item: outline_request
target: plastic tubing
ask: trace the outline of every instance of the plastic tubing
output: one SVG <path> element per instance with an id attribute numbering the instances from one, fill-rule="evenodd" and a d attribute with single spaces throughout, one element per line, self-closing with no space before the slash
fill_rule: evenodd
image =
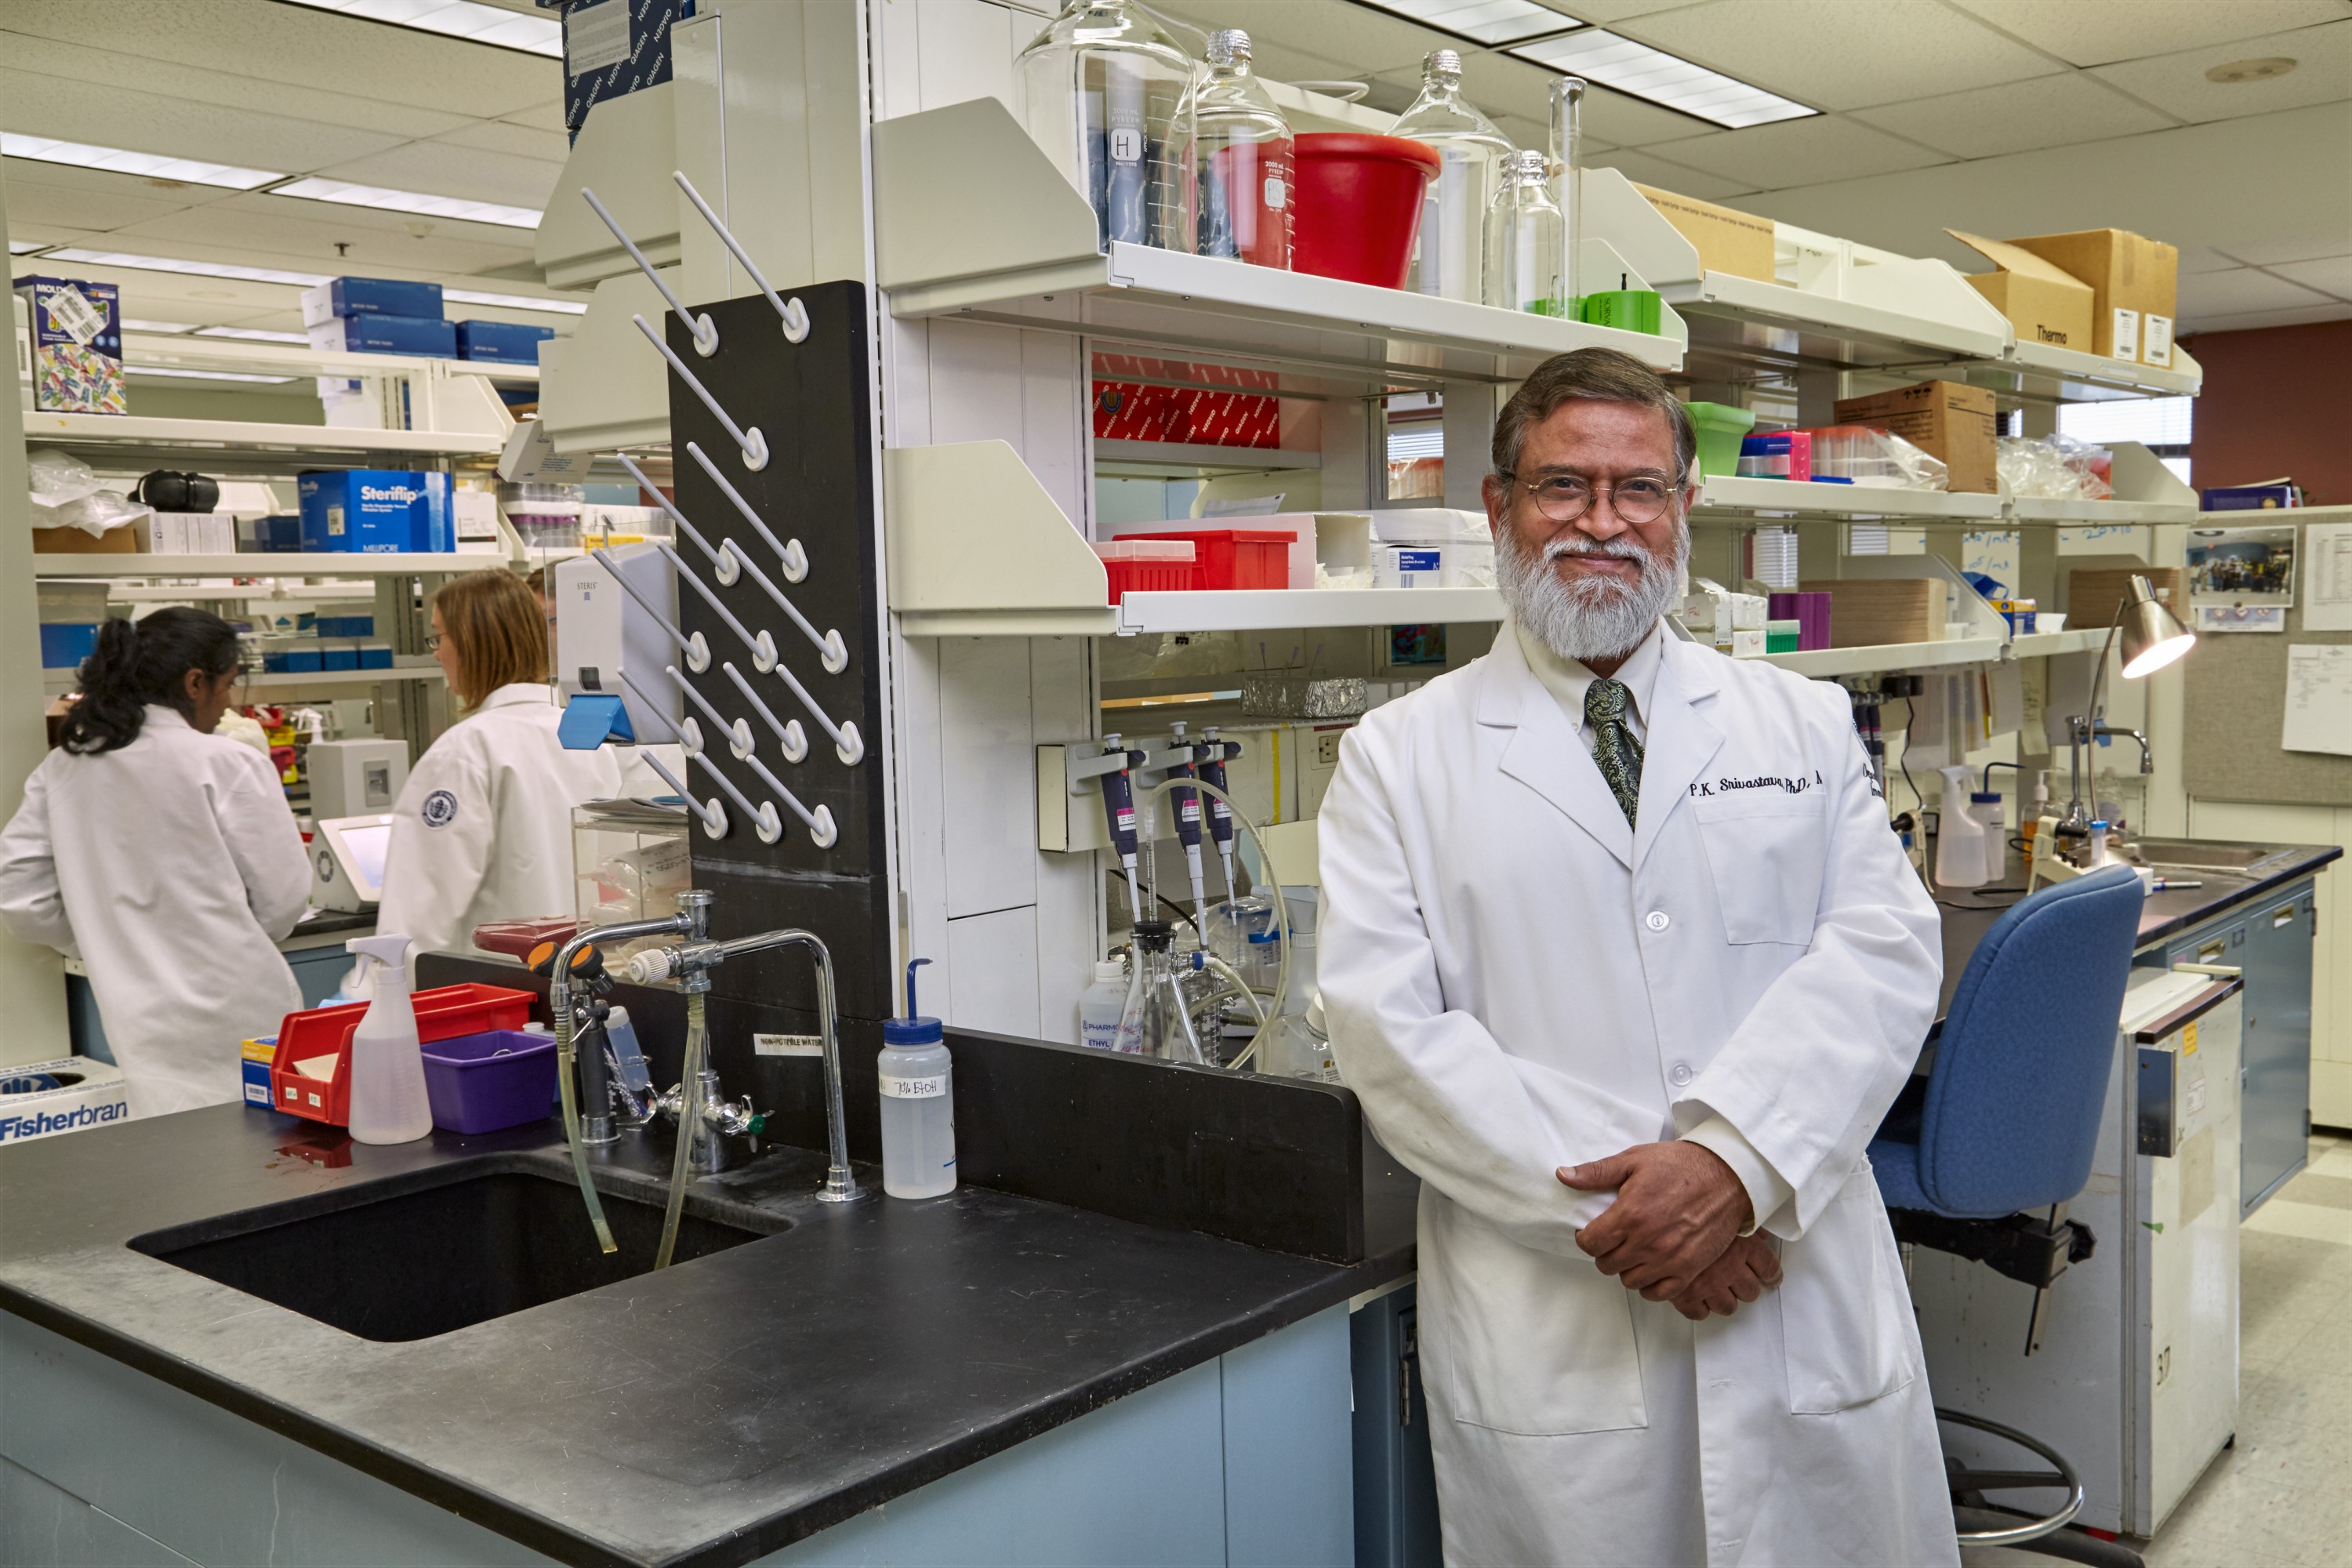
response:
<path id="1" fill-rule="evenodd" d="M 1273 910 L 1281 947 L 1276 988 L 1271 1000 L 1258 1014 L 1258 1031 L 1232 1062 L 1225 1064 L 1228 1070 L 1238 1069 L 1255 1054 L 1272 1019 L 1280 1016 L 1288 990 L 1291 971 L 1292 938 L 1281 882 L 1263 837 L 1239 805 L 1226 791 L 1196 777 L 1171 777 L 1141 792 L 1138 798 L 1139 808 L 1172 786 L 1201 790 L 1227 804 L 1235 822 L 1257 846 L 1262 866 L 1274 887 Z M 1230 974 L 1230 969 L 1220 963 L 1218 966 Z"/>
<path id="2" fill-rule="evenodd" d="M 564 993 L 562 1005 L 551 1009 L 555 1015 L 554 1025 L 559 1053 L 558 1076 L 563 1126 L 574 1171 L 602 1253 L 616 1253 L 617 1247 L 593 1182 L 582 1134 L 579 1105 L 573 1079 L 575 1057 L 568 986 L 557 985 Z"/>
<path id="3" fill-rule="evenodd" d="M 662 1231 L 654 1267 L 657 1270 L 670 1267 L 680 1221 L 692 1148 L 701 1118 L 701 1076 L 707 1047 L 704 993 L 696 990 L 688 994 L 688 1031 L 681 1084 L 677 1137 Z"/>

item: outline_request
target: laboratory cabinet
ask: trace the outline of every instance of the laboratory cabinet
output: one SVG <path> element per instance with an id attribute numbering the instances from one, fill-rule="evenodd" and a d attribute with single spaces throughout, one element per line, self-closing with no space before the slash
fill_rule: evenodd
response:
<path id="1" fill-rule="evenodd" d="M 1418 1353 L 1416 1283 L 1410 1279 L 1355 1307 L 1350 1321 L 1355 1405 L 1353 1413 L 1355 1563 L 1358 1568 L 1436 1568 L 1442 1561 L 1438 1505 L 1429 1429 L 1430 1413 L 1423 1390 Z"/>
<path id="2" fill-rule="evenodd" d="M 2161 968 L 2185 963 L 2240 969 L 2244 984 L 2241 1218 L 2250 1215 L 2305 1167 L 2308 1158 L 2313 983 L 2317 923 L 2315 881 L 2306 878 L 2229 911 L 2138 955 L 2137 963 Z"/>

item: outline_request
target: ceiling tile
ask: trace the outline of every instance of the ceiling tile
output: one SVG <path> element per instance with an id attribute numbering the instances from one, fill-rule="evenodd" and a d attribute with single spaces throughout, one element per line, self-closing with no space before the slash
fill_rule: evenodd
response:
<path id="1" fill-rule="evenodd" d="M 141 152 L 172 154 L 275 172 L 305 173 L 324 163 L 355 158 L 401 145 L 403 137 L 237 107 L 194 101 L 183 97 L 120 89 L 93 92 L 79 82 L 11 69 L 0 73 L 0 129 Z"/>
<path id="2" fill-rule="evenodd" d="M 1222 28 L 1240 28 L 1249 33 L 1260 61 L 1269 60 L 1265 48 L 1294 50 L 1341 65 L 1339 75 L 1387 71 L 1418 63 L 1429 50 L 1454 43 L 1446 35 L 1351 0 L 1286 0 L 1276 5 L 1258 0 L 1182 0 L 1160 9 L 1205 34 Z M 1286 75 L 1267 65 L 1268 75 Z"/>
<path id="3" fill-rule="evenodd" d="M 2184 245 L 2178 247 L 2178 270 L 2180 275 L 2226 270 L 2243 264 L 2248 258 L 2231 255 L 2212 247 L 2200 245 Z"/>
<path id="4" fill-rule="evenodd" d="M 2180 334 L 2185 337 L 2193 332 L 2212 332 L 2243 331 L 2312 324 L 2352 318 L 2352 303 L 2334 302 L 2325 305 L 2198 319 L 2184 315 L 2179 323 Z"/>
<path id="5" fill-rule="evenodd" d="M 53 264 L 71 268 L 73 277 L 114 283 L 121 289 L 125 314 L 148 319 L 196 321 L 201 324 L 215 324 L 215 319 L 198 314 L 209 309 L 225 312 L 219 320 L 226 325 L 231 314 L 268 310 L 293 310 L 299 322 L 299 290 L 282 286 L 239 280 L 115 268 L 79 262 Z M 267 265 L 258 258 L 249 258 L 252 265 Z M 112 248 L 110 240 L 94 247 Z"/>
<path id="6" fill-rule="evenodd" d="M 561 164 L 568 158 L 570 143 L 563 132 L 536 129 L 509 121 L 480 121 L 431 138 L 437 142 L 478 149 Z"/>
<path id="7" fill-rule="evenodd" d="M 2075 66 L 2090 66 L 2203 47 L 2343 18 L 2345 11 L 2340 0 L 1949 0 L 1954 5 Z"/>
<path id="8" fill-rule="evenodd" d="M 566 131 L 563 102 L 559 99 L 509 113 L 499 118 L 506 121 L 537 129 L 562 132 Z"/>
<path id="9" fill-rule="evenodd" d="M 1618 146 L 1651 146 L 1712 133 L 1717 129 L 1708 122 L 1602 87 L 1589 88 L 1583 102 L 1581 120 L 1583 129 L 1598 142 Z"/>
<path id="10" fill-rule="evenodd" d="M 1975 158 L 2105 139 L 2172 126 L 2178 122 L 2083 74 L 2066 73 L 1853 111 L 1853 118 L 1959 157 Z"/>
<path id="11" fill-rule="evenodd" d="M 2326 234 L 2308 227 L 2302 233 L 2274 234 L 2265 237 L 2248 237 L 2225 238 L 2215 247 L 2235 263 L 2271 267 L 2285 263 L 2318 259 L 2339 255 L 2347 249 L 2347 233 L 2342 229 Z"/>
<path id="12" fill-rule="evenodd" d="M 1632 18 L 1685 7 L 1696 0 L 1564 0 L 1555 8 L 1563 10 L 1588 23 L 1604 26 Z"/>
<path id="13" fill-rule="evenodd" d="M 562 173 L 562 164 L 436 142 L 416 142 L 320 169 L 322 175 L 376 186 L 543 209 Z"/>
<path id="14" fill-rule="evenodd" d="M 2326 258 L 2281 265 L 2272 269 L 2281 276 L 2343 300 L 2352 300 L 2352 254 Z"/>
<path id="15" fill-rule="evenodd" d="M 117 247 L 128 251 L 177 252 L 187 245 L 235 246 L 276 256 L 281 268 L 330 274 L 390 267 L 422 274 L 467 273 L 530 256 L 530 235 L 520 231 L 488 229 L 480 226 L 257 195 L 121 228 L 111 237 Z M 429 226 L 424 237 L 415 237 L 405 226 L 411 222 Z"/>
<path id="16" fill-rule="evenodd" d="M 94 173 L 11 159 L 1 163 L 7 183 L 11 224 L 100 231 L 185 210 L 191 204 L 183 198 L 187 192 L 148 189 L 142 180 L 124 175 L 98 176 Z"/>
<path id="17" fill-rule="evenodd" d="M 1824 109 L 1838 110 L 1890 102 L 2052 74 L 2058 67 L 2050 59 L 1963 15 L 1937 5 L 1857 3 L 1853 0 L 1711 0 L 1706 4 L 1628 20 L 1615 31 L 1777 93 Z"/>
<path id="18" fill-rule="evenodd" d="M 1772 190 L 1920 168 L 1948 161 L 1942 155 L 1843 117 L 1830 116 L 1714 133 L 1669 144 L 1664 150 L 1677 163 L 1685 163 L 1759 190 Z"/>
<path id="19" fill-rule="evenodd" d="M 2352 98 L 2352 17 L 2314 27 L 2247 38 L 2213 47 L 2100 67 L 2093 74 L 2157 108 L 2194 122 L 2247 116 Z M 2212 67 L 2243 58 L 2286 57 L 2299 62 L 2292 72 L 2272 79 L 2230 84 L 2209 81 L 2204 73 Z"/>
<path id="20" fill-rule="evenodd" d="M 1705 201 L 1722 201 L 1755 191 L 1754 185 L 1670 162 L 1651 153 L 1633 149 L 1600 154 L 1589 160 L 1591 166 L 1614 168 L 1637 183 Z"/>
<path id="21" fill-rule="evenodd" d="M 2198 274 L 2179 279 L 2177 314 L 2184 320 L 2258 310 L 2303 308 L 2328 302 L 2322 293 L 2251 268 L 2221 272 Z"/>

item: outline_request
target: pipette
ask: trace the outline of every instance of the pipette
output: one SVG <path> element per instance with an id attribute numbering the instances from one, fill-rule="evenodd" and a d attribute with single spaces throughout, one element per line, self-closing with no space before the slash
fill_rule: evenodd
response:
<path id="1" fill-rule="evenodd" d="M 1183 848 L 1191 889 L 1193 896 L 1195 931 L 1206 911 L 1202 847 L 1202 795 L 1198 790 L 1180 787 L 1169 791 L 1174 810 L 1177 833 Z M 1171 753 L 1181 759 L 1168 769 L 1170 779 L 1191 779 L 1196 776 L 1197 745 L 1185 738 L 1186 723 L 1179 721 L 1171 726 Z"/>
<path id="2" fill-rule="evenodd" d="M 1229 791 L 1226 761 L 1240 754 L 1241 743 L 1219 740 L 1217 726 L 1203 726 L 1202 746 L 1197 750 L 1199 776 L 1221 794 L 1209 796 L 1209 828 L 1222 860 L 1225 877 L 1226 902 L 1230 905 L 1234 895 L 1234 831 L 1231 809 L 1223 794 Z"/>
<path id="3" fill-rule="evenodd" d="M 1104 755 L 1118 754 L 1125 760 L 1122 766 L 1100 775 L 1108 828 L 1113 848 L 1119 856 L 1129 889 L 1131 922 L 1147 918 L 1138 880 L 1138 838 L 1137 819 L 1129 769 L 1141 761 L 1141 754 L 1126 750 L 1121 735 L 1112 734 L 1104 737 Z"/>

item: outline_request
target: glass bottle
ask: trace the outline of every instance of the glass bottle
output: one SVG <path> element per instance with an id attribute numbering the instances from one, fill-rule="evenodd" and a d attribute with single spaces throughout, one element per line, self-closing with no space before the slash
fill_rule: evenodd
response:
<path id="1" fill-rule="evenodd" d="M 1181 978 L 1173 963 L 1171 949 L 1173 930 L 1167 921 L 1144 921 L 1133 926 L 1133 965 L 1127 1004 L 1119 1026 L 1118 1048 L 1129 1053 L 1200 1065 L 1209 1063 L 1194 1026 Z"/>
<path id="2" fill-rule="evenodd" d="M 1395 124 L 1391 134 L 1424 142 L 1436 150 L 1442 160 L 1438 178 L 1426 188 L 1411 288 L 1425 294 L 1494 304 L 1486 295 L 1485 219 L 1516 148 L 1496 125 L 1460 95 L 1462 59 L 1456 51 L 1440 48 L 1425 57 L 1423 91 Z"/>
<path id="3" fill-rule="evenodd" d="M 1549 190 L 1546 155 L 1538 152 L 1522 152 L 1508 165 L 1507 178 L 1488 211 L 1485 230 L 1488 302 L 1506 308 L 1552 316 L 1562 316 L 1566 310 L 1561 268 L 1565 252 L 1565 222 Z"/>
<path id="4" fill-rule="evenodd" d="M 1189 193 L 1190 96 L 1195 68 L 1175 39 L 1148 11 L 1128 0 L 1068 0 L 1062 14 L 1023 51 L 1018 62 L 1029 132 L 1096 210 L 1102 245 L 1116 241 L 1189 251 L 1193 247 Z"/>
<path id="5" fill-rule="evenodd" d="M 1195 218 L 1198 253 L 1288 270 L 1295 180 L 1293 136 L 1286 119 L 1251 69 L 1251 43 L 1245 31 L 1226 28 L 1213 35 L 1206 49 L 1210 73 L 1194 92 L 1193 107 Z"/>

